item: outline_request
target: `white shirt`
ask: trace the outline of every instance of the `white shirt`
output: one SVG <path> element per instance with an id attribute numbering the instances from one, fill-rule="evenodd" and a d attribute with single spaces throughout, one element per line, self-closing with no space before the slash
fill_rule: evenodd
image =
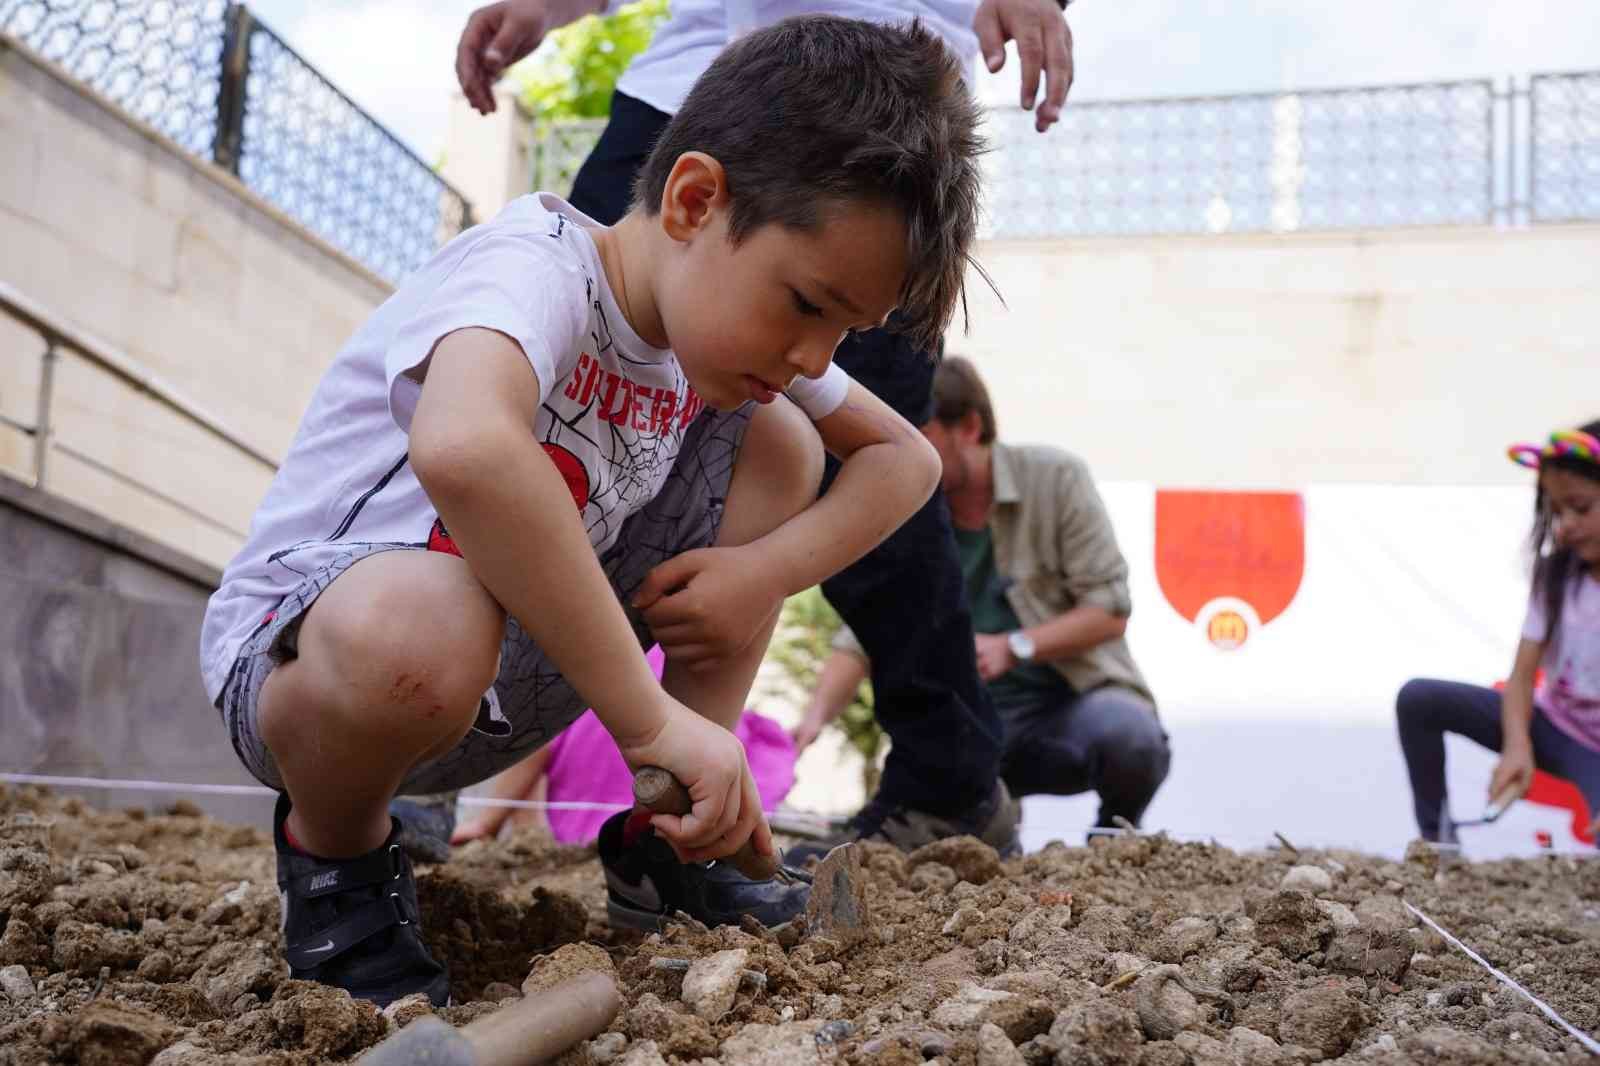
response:
<path id="1" fill-rule="evenodd" d="M 371 545 L 424 548 L 446 532 L 408 462 L 408 431 L 422 387 L 411 375 L 446 334 L 469 326 L 495 329 L 519 343 L 539 384 L 540 406 L 530 430 L 563 475 L 597 554 L 613 544 L 625 519 L 657 495 L 678 454 L 684 431 L 704 405 L 690 386 L 673 351 L 650 347 L 633 332 L 614 299 L 589 229 L 598 225 L 554 195 L 536 194 L 515 199 L 492 222 L 469 229 L 443 247 L 371 316 L 342 349 L 319 384 L 280 469 L 252 520 L 248 540 L 228 566 L 208 606 L 201 634 L 202 671 L 209 696 L 215 702 L 243 643 L 307 576 Z M 815 420 L 841 405 L 850 379 L 832 365 L 820 379 L 797 378 L 787 394 Z"/>
<path id="2" fill-rule="evenodd" d="M 694 82 L 730 42 L 747 33 L 799 14 L 826 14 L 879 23 L 905 23 L 916 17 L 946 43 L 970 79 L 979 48 L 972 24 L 978 4 L 967 0 L 902 0 L 890 3 L 871 3 L 864 0 L 817 0 L 801 3 L 778 0 L 671 0 L 669 18 L 657 28 L 650 45 L 629 67 L 618 81 L 618 90 L 670 115 L 680 108 Z M 606 13 L 612 12 L 628 0 L 607 0 Z"/>

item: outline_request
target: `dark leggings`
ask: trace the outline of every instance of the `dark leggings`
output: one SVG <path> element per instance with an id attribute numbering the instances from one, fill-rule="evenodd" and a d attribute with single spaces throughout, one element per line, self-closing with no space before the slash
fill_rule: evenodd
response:
<path id="1" fill-rule="evenodd" d="M 976 667 L 973 632 L 947 504 L 938 491 L 915 515 L 865 557 L 823 583 L 823 593 L 851 628 L 870 658 L 877 721 L 893 740 L 878 795 L 881 799 L 943 815 L 958 814 L 992 796 L 1001 758 L 1002 728 Z M 624 94 L 615 93 L 609 122 L 575 179 L 569 202 L 601 223 L 614 224 L 630 206 L 634 177 L 670 116 Z M 876 329 L 851 335 L 836 353 L 835 363 L 913 424 L 919 425 L 931 416 L 933 360 L 895 334 Z M 839 468 L 830 456 L 823 491 Z"/>
<path id="2" fill-rule="evenodd" d="M 1446 800 L 1444 732 L 1454 732 L 1498 753 L 1501 749 L 1501 694 L 1494 689 L 1462 683 L 1428 679 L 1412 679 L 1401 688 L 1396 703 L 1399 736 L 1413 791 L 1416 820 L 1423 839 L 1441 840 L 1441 818 Z M 1565 735 L 1536 707 L 1530 731 L 1536 768 L 1573 783 L 1585 797 L 1592 813 L 1600 813 L 1600 753 Z"/>

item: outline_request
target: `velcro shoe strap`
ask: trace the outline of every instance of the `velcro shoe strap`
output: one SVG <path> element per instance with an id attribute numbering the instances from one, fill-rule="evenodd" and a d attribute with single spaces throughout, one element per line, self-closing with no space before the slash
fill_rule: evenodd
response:
<path id="1" fill-rule="evenodd" d="M 376 934 L 393 926 L 410 924 L 416 915 L 409 913 L 402 897 L 396 892 L 348 913 L 337 923 L 287 947 L 285 954 L 293 970 L 300 971 L 321 966 Z"/>
<path id="2" fill-rule="evenodd" d="M 320 864 L 296 879 L 293 891 L 302 898 L 316 898 L 339 893 L 358 888 L 374 886 L 399 879 L 406 870 L 404 851 L 397 843 L 352 859 Z"/>

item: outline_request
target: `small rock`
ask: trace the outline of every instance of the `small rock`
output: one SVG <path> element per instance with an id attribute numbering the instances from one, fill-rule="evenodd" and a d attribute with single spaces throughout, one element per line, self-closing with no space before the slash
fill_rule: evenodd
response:
<path id="1" fill-rule="evenodd" d="M 817 868 L 806 908 L 807 925 L 811 934 L 830 937 L 848 950 L 871 932 L 871 920 L 867 897 L 867 878 L 862 868 L 861 849 L 854 844 L 843 844 L 830 851 Z"/>
<path id="2" fill-rule="evenodd" d="M 483 999 L 490 1002 L 499 1002 L 509 999 L 520 998 L 521 994 L 518 988 L 506 982 L 496 981 L 490 983 L 484 987 L 482 994 Z"/>
<path id="3" fill-rule="evenodd" d="M 1009 929 L 1007 939 L 1011 949 L 1037 950 L 1042 944 L 1067 928 L 1071 920 L 1071 906 L 1059 905 L 1047 908 L 1041 907 L 1030 910 Z"/>
<path id="4" fill-rule="evenodd" d="M 1329 1058 L 1337 1057 L 1346 1051 L 1361 1028 L 1362 1018 L 1360 1003 L 1340 987 L 1325 985 L 1296 992 L 1285 999 L 1281 1007 L 1278 1036 L 1285 1044 L 1297 1044 L 1314 1050 Z"/>
<path id="5" fill-rule="evenodd" d="M 749 953 L 745 948 L 720 951 L 695 961 L 685 975 L 682 984 L 681 998 L 697 1015 L 709 1022 L 715 1022 L 733 1008 L 741 978 L 741 972 L 748 963 Z"/>
<path id="6" fill-rule="evenodd" d="M 1140 1060 L 1140 1048 L 1144 1041 L 1137 1018 L 1133 1012 L 1108 1000 L 1099 999 L 1068 1009 L 1057 1016 L 1048 1034 L 1049 1045 L 1056 1047 L 1056 1066 L 1135 1066 Z"/>
<path id="7" fill-rule="evenodd" d="M 1360 923 L 1356 913 L 1340 902 L 1318 899 L 1316 905 L 1321 913 L 1331 922 L 1335 934 L 1344 931 L 1356 928 Z"/>
<path id="8" fill-rule="evenodd" d="M 982 919 L 982 914 L 976 907 L 969 905 L 964 905 L 959 907 L 944 924 L 941 931 L 946 936 L 958 936 L 968 928 L 979 923 Z"/>
<path id="9" fill-rule="evenodd" d="M 242 881 L 237 887 L 223 896 L 222 900 L 227 903 L 237 905 L 242 904 L 245 900 L 251 886 L 249 881 Z"/>
<path id="10" fill-rule="evenodd" d="M 1290 868 L 1283 878 L 1280 887 L 1284 889 L 1298 889 L 1310 892 L 1315 895 L 1331 890 L 1333 883 L 1332 875 L 1323 867 L 1308 865 L 1297 865 Z"/>
<path id="11" fill-rule="evenodd" d="M 958 880 L 955 872 L 941 863 L 929 862 L 921 864 L 909 875 L 907 885 L 914 892 L 923 893 L 931 891 L 944 891 L 954 886 Z"/>
<path id="12" fill-rule="evenodd" d="M 623 1034 L 615 1032 L 606 1032 L 596 1037 L 587 1044 L 588 1060 L 596 1066 L 604 1066 L 618 1057 L 627 1045 L 627 1039 Z"/>
<path id="13" fill-rule="evenodd" d="M 1152 957 L 1159 962 L 1179 963 L 1189 956 L 1200 953 L 1217 939 L 1217 929 L 1210 920 L 1196 916 L 1186 916 L 1172 923 L 1159 935 L 1152 949 Z"/>
<path id="14" fill-rule="evenodd" d="M 954 1028 L 970 1028 L 979 1025 L 985 1010 L 995 1004 L 1014 998 L 1014 993 L 983 988 L 967 982 L 955 994 L 934 1009 L 929 1018 L 934 1024 Z"/>
<path id="15" fill-rule="evenodd" d="M 1185 1031 L 1178 1034 L 1171 1041 L 1188 1055 L 1188 1062 L 1194 1066 L 1235 1066 L 1235 1061 L 1221 1042 L 1203 1033 Z"/>
<path id="16" fill-rule="evenodd" d="M 959 880 L 979 885 L 986 884 L 1002 872 L 998 854 L 993 847 L 972 836 L 959 836 L 939 839 L 917 849 L 907 857 L 907 867 L 915 877 L 915 870 L 926 863 L 937 862 L 951 869 Z"/>
<path id="17" fill-rule="evenodd" d="M 381 1010 L 381 1014 L 393 1030 L 401 1029 L 418 1018 L 433 1015 L 432 1005 L 427 994 L 423 992 L 418 992 L 394 1001 Z"/>
<path id="18" fill-rule="evenodd" d="M 775 1025 L 760 1023 L 747 1024 L 724 1042 L 720 1052 L 723 1061 L 741 1066 L 813 1066 L 822 1062 L 816 1037 L 823 1024 L 815 1021 L 799 1021 Z"/>
<path id="19" fill-rule="evenodd" d="M 1386 932 L 1360 927 L 1336 934 L 1328 948 L 1326 964 L 1331 971 L 1371 978 L 1380 978 L 1399 983 L 1409 967 L 1413 952 L 1409 935 L 1406 931 Z"/>
<path id="20" fill-rule="evenodd" d="M 1284 1058 L 1283 1049 L 1270 1037 L 1246 1026 L 1237 1026 L 1229 1031 L 1226 1046 L 1230 1061 L 1238 1066 L 1277 1066 Z"/>
<path id="21" fill-rule="evenodd" d="M 148 1066 L 207 1066 L 217 1060 L 212 1051 L 185 1040 L 169 1046 L 160 1052 L 149 1062 Z"/>
<path id="22" fill-rule="evenodd" d="M 1005 942 L 998 939 L 989 939 L 979 946 L 974 957 L 974 968 L 981 974 L 997 974 L 1002 972 L 1006 967 L 1007 953 Z"/>
<path id="23" fill-rule="evenodd" d="M 597 971 L 615 977 L 615 968 L 610 956 L 597 945 L 582 942 L 565 944 L 549 954 L 535 958 L 529 973 L 521 984 L 522 996 L 532 996 L 585 973 Z"/>
<path id="24" fill-rule="evenodd" d="M 172 957 L 165 951 L 158 950 L 148 953 L 139 963 L 135 973 L 140 979 L 154 983 L 164 983 L 172 976 L 174 965 Z"/>
<path id="25" fill-rule="evenodd" d="M 1400 899 L 1392 895 L 1378 895 L 1363 899 L 1356 905 L 1355 914 L 1362 925 L 1382 932 L 1397 932 L 1405 930 L 1416 924 Z"/>
<path id="26" fill-rule="evenodd" d="M 13 1003 L 19 1003 L 32 998 L 36 991 L 27 969 L 19 964 L 13 964 L 0 969 L 0 989 Z"/>
<path id="27" fill-rule="evenodd" d="M 1320 949 L 1332 930 L 1332 923 L 1317 906 L 1312 896 L 1302 890 L 1280 890 L 1261 902 L 1253 915 L 1255 936 L 1258 943 L 1276 948 L 1287 958 L 1300 959 Z"/>
<path id="28" fill-rule="evenodd" d="M 647 1040 L 633 1044 L 619 1061 L 617 1066 L 667 1066 L 666 1061 L 661 1054 L 655 1041 Z"/>
<path id="29" fill-rule="evenodd" d="M 1026 1066 L 1025 1060 L 1016 1046 L 1003 1030 L 991 1023 L 985 1023 L 979 1029 L 977 1039 L 977 1066 Z"/>

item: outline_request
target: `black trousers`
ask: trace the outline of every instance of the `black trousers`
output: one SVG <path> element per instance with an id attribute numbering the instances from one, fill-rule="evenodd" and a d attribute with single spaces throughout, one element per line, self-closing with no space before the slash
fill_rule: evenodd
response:
<path id="1" fill-rule="evenodd" d="M 822 584 L 824 595 L 853 630 L 870 658 L 877 719 L 892 742 L 878 798 L 940 814 L 954 814 L 989 797 L 999 772 L 1003 730 L 976 668 L 973 632 L 948 509 L 942 493 L 937 494 L 878 548 Z M 569 202 L 599 222 L 614 224 L 630 206 L 634 179 L 670 116 L 618 92 L 605 130 L 575 179 Z M 899 335 L 880 330 L 851 335 L 837 352 L 834 360 L 854 378 L 916 426 L 931 415 L 934 357 L 909 345 Z M 825 493 L 840 465 L 830 457 L 822 488 Z"/>

